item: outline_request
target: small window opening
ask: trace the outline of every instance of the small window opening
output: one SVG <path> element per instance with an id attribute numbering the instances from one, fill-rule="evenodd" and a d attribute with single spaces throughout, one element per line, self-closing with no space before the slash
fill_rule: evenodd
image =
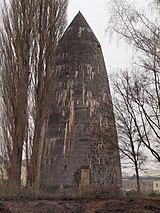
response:
<path id="1" fill-rule="evenodd" d="M 69 71 L 65 71 L 65 75 L 69 75 Z"/>
<path id="2" fill-rule="evenodd" d="M 67 165 L 64 165 L 64 170 L 66 173 L 67 169 Z"/>

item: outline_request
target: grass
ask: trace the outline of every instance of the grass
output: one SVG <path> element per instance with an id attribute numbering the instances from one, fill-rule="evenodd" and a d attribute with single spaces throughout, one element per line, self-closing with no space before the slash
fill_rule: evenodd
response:
<path id="1" fill-rule="evenodd" d="M 99 189 L 89 190 L 85 188 L 82 189 L 84 190 L 80 190 L 77 186 L 77 188 L 67 189 L 60 189 L 55 192 L 51 192 L 41 191 L 35 192 L 37 191 L 33 189 L 35 188 L 25 187 L 16 188 L 10 187 L 10 188 L 5 184 L 0 184 L 0 200 L 17 200 L 21 199 L 36 200 L 71 200 L 94 199 L 102 199 L 115 198 L 117 197 L 115 192 L 112 191 Z"/>
<path id="2" fill-rule="evenodd" d="M 19 200 L 23 199 L 32 200 L 96 200 L 117 199 L 135 199 L 138 197 L 137 193 L 132 191 L 128 192 L 124 195 L 123 193 L 112 190 L 108 190 L 104 188 L 94 188 L 94 190 L 89 190 L 85 188 L 81 190 L 81 192 L 79 188 L 69 189 L 60 189 L 53 193 L 53 192 L 38 191 L 37 193 L 34 189 L 34 188 L 27 187 L 15 188 L 10 188 L 5 184 L 0 184 L 0 200 Z M 160 194 L 158 194 L 152 193 L 151 195 L 147 195 L 141 194 L 141 199 L 146 199 L 160 201 Z"/>

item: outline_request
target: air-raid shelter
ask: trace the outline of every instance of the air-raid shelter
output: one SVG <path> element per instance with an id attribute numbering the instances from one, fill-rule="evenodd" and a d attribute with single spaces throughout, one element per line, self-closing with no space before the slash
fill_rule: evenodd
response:
<path id="1" fill-rule="evenodd" d="M 118 146 L 116 129 L 111 96 L 106 69 L 100 43 L 97 39 L 92 30 L 81 13 L 79 12 L 66 30 L 59 43 L 56 52 L 55 65 L 56 63 L 55 83 L 55 87 L 51 114 L 49 120 L 46 143 L 45 158 L 45 162 L 44 183 L 47 188 L 54 189 L 64 187 L 73 187 L 94 185 L 97 186 L 112 186 L 121 184 L 121 174 L 119 153 L 117 148 Z"/>

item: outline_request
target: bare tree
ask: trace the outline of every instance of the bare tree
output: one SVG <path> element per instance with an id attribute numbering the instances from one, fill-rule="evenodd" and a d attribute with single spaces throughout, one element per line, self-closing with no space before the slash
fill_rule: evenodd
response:
<path id="1" fill-rule="evenodd" d="M 36 10 L 37 12 L 35 13 L 37 26 L 35 31 L 35 35 L 33 47 L 32 62 L 31 72 L 32 78 L 31 91 L 33 99 L 33 105 L 31 111 L 32 111 L 34 126 L 33 142 L 31 158 L 30 164 L 30 168 L 29 180 L 31 185 L 36 184 L 38 188 L 40 184 L 41 175 L 41 171 L 43 166 L 43 161 L 45 134 L 47 126 L 48 121 L 48 117 L 50 110 L 50 105 L 53 100 L 51 100 L 53 92 L 54 84 L 54 54 L 56 46 L 58 41 L 61 37 L 65 26 L 66 26 L 66 12 L 68 1 L 64 0 L 53 0 L 42 1 L 37 0 Z"/>
<path id="2" fill-rule="evenodd" d="M 142 129 L 141 120 L 139 120 L 139 110 L 138 110 L 136 105 L 130 94 L 131 94 L 131 85 L 133 85 L 133 80 L 127 71 L 123 72 L 120 72 L 112 75 L 111 79 L 113 91 L 114 108 L 117 128 L 119 144 L 119 149 L 122 154 L 122 157 L 128 160 L 134 165 L 135 175 L 136 173 L 137 188 L 137 192 L 140 193 L 140 183 L 139 170 L 143 167 L 141 167 L 144 163 L 146 159 L 146 157 L 143 153 L 143 144 L 141 139 L 145 140 L 145 134 L 140 130 Z M 141 132 L 141 135 L 139 135 L 136 124 L 138 124 L 139 131 Z"/>
<path id="3" fill-rule="evenodd" d="M 138 70 L 139 74 L 135 74 L 133 79 L 133 83 L 127 84 L 126 85 L 130 90 L 130 97 L 134 103 L 136 108 L 131 112 L 135 114 L 133 117 L 139 136 L 144 145 L 148 148 L 156 160 L 160 162 L 159 148 L 160 140 L 160 136 L 159 132 L 160 128 L 160 95 L 159 91 L 160 87 L 160 50 L 160 30 L 159 25 L 157 21 L 159 16 L 153 15 L 155 16 L 148 17 L 143 13 L 137 10 L 132 6 L 127 4 L 125 1 L 113 0 L 111 4 L 112 4 L 112 13 L 108 28 L 109 32 L 114 33 L 119 36 L 126 41 L 135 48 L 137 57 L 135 57 L 135 63 Z M 135 113 L 138 109 L 138 119 L 141 120 L 141 124 L 143 128 L 142 127 L 140 131 L 139 125 L 136 118 L 137 115 Z M 145 141 L 143 136 L 141 135 L 145 134 Z"/>
<path id="4" fill-rule="evenodd" d="M 19 1 L 17 0 L 10 3 L 10 9 L 5 5 L 3 12 L 3 29 L 2 27 L 0 38 L 1 54 L 0 58 L 1 62 L 1 78 L 2 100 L 2 104 L 3 110 L 2 114 L 3 134 L 3 139 L 7 149 L 8 154 L 9 166 L 8 170 L 9 180 L 10 183 L 16 186 L 20 186 L 21 169 L 23 146 L 24 142 L 26 139 L 27 116 L 28 94 L 29 71 L 29 67 L 30 53 L 26 50 L 30 47 L 31 33 L 31 29 L 27 26 L 31 26 L 32 20 L 32 8 L 25 9 L 25 2 Z"/>
<path id="5" fill-rule="evenodd" d="M 24 145 L 25 144 L 25 151 L 28 162 L 28 181 L 32 186 L 37 181 L 39 186 L 39 180 L 43 158 L 44 139 L 50 107 L 50 97 L 53 89 L 54 63 L 54 53 L 57 43 L 63 32 L 66 22 L 66 12 L 68 1 L 64 0 L 11 0 L 9 5 L 4 4 L 3 15 L 3 23 L 0 40 L 1 50 L 1 81 L 2 103 L 2 124 L 3 139 L 7 152 L 7 158 L 9 162 L 8 173 L 10 182 L 16 186 L 20 186 L 21 169 L 22 157 Z M 29 156 L 29 148 L 31 153 Z"/>

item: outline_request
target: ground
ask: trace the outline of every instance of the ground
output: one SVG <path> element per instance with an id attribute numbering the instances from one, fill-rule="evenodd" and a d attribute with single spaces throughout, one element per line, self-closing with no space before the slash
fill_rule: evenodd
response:
<path id="1" fill-rule="evenodd" d="M 12 201 L 14 200 L 6 201 L 1 201 L 0 204 L 0 213 L 160 213 L 160 201 L 155 201 L 147 199 L 135 200 L 137 199 L 107 199 L 105 200 L 80 200 L 60 201 L 38 200 L 30 201 L 26 200 L 22 200 Z"/>

